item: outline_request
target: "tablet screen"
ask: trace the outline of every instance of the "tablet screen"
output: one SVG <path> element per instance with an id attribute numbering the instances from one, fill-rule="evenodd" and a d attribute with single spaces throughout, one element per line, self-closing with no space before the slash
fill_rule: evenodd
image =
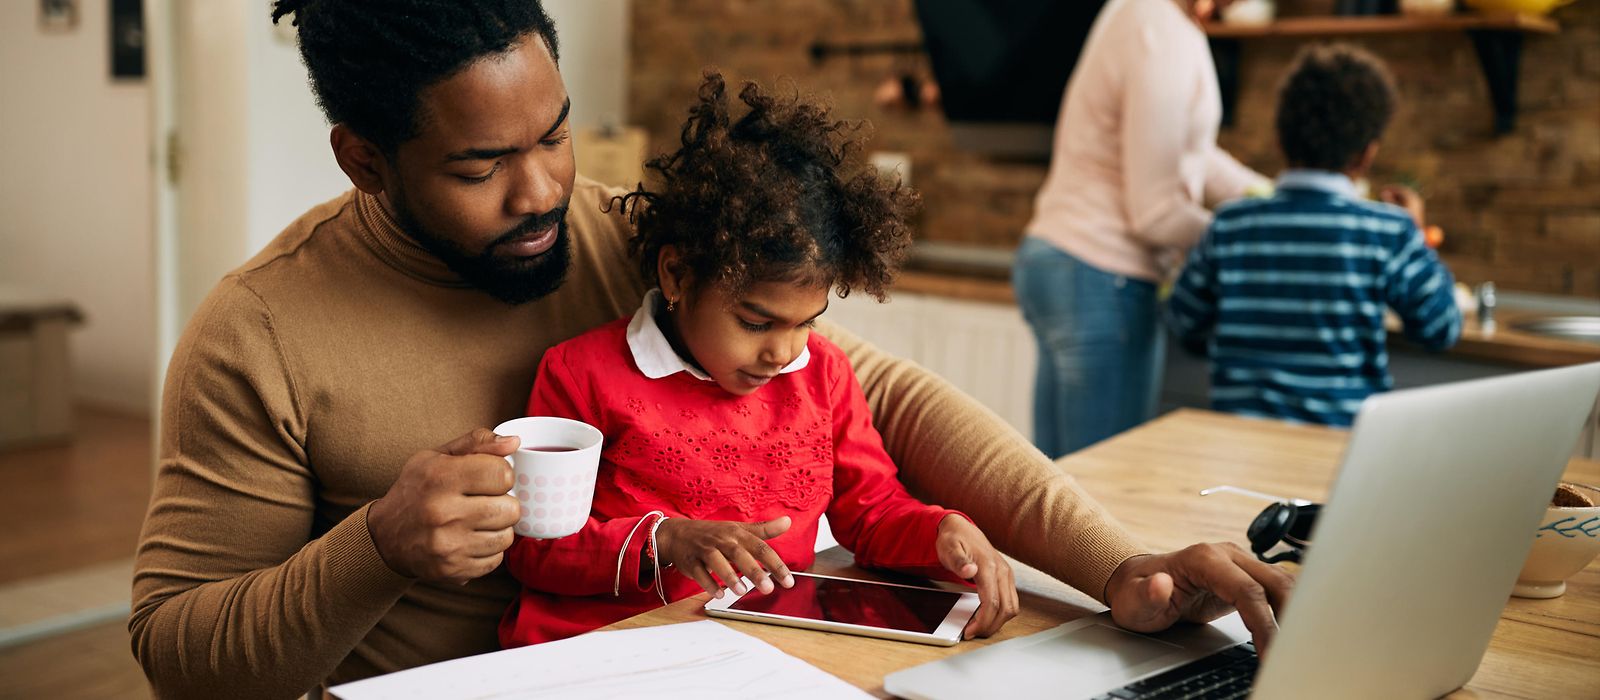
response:
<path id="1" fill-rule="evenodd" d="M 794 588 L 777 587 L 772 594 L 764 595 L 754 589 L 730 605 L 729 609 L 817 620 L 822 620 L 911 632 L 934 633 L 960 598 L 960 593 L 876 584 L 868 582 L 796 575 Z"/>

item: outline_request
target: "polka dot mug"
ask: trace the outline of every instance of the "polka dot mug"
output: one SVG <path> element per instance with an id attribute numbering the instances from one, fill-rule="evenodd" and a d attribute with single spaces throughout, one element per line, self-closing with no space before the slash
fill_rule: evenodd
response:
<path id="1" fill-rule="evenodd" d="M 515 473 L 512 494 L 520 503 L 520 517 L 513 529 L 517 535 L 541 539 L 554 539 L 575 533 L 583 527 L 589 516 L 603 439 L 599 430 L 583 422 L 557 417 L 540 416 L 520 418 L 502 423 L 494 429 L 496 434 L 517 436 L 522 440 L 519 449 L 507 458 Z"/>

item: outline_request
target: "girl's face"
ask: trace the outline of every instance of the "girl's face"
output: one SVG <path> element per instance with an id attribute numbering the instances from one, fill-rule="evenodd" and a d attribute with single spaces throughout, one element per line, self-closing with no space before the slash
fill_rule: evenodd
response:
<path id="1" fill-rule="evenodd" d="M 690 360 L 728 392 L 741 396 L 753 393 L 778 375 L 779 371 L 798 357 L 805 347 L 814 321 L 828 306 L 829 285 L 788 282 L 763 282 L 752 284 L 742 296 L 735 298 L 714 284 L 685 286 L 663 277 L 663 294 L 676 301 L 675 310 L 669 313 L 675 332 L 669 331 L 669 337 L 676 336 L 675 348 L 690 353 Z"/>

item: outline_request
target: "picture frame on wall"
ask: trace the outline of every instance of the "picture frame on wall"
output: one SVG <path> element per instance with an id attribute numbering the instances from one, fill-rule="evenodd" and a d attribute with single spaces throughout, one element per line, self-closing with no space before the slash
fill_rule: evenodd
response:
<path id="1" fill-rule="evenodd" d="M 146 37 L 144 25 L 142 0 L 111 0 L 109 30 L 111 69 L 112 78 L 118 81 L 141 80 L 145 75 L 145 51 Z"/>
<path id="2" fill-rule="evenodd" d="M 74 30 L 78 23 L 80 0 L 39 0 L 39 24 L 42 31 L 52 33 L 68 32 Z"/>

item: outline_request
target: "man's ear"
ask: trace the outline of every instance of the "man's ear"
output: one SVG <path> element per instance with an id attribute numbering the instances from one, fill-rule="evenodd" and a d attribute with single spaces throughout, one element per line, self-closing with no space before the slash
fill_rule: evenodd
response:
<path id="1" fill-rule="evenodd" d="M 356 133 L 343 124 L 335 124 L 330 132 L 330 142 L 336 161 L 355 187 L 370 195 L 377 195 L 385 191 L 388 178 L 392 170 L 392 164 L 377 145 Z"/>

